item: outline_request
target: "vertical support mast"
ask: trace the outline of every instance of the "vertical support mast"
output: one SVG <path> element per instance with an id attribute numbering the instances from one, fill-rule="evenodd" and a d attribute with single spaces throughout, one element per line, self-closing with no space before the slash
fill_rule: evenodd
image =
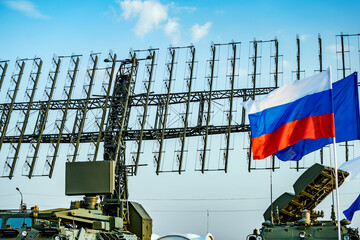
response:
<path id="1" fill-rule="evenodd" d="M 299 35 L 296 35 L 297 49 L 297 67 L 296 76 L 296 80 L 300 80 L 300 42 Z M 297 161 L 296 164 L 296 170 L 299 171 L 299 161 Z"/>
<path id="2" fill-rule="evenodd" d="M 257 68 L 258 50 L 258 45 L 256 40 L 254 40 L 253 43 L 254 52 L 254 56 L 249 58 L 252 59 L 253 69 L 253 73 L 251 77 L 252 81 L 252 90 L 253 88 L 251 99 L 254 100 L 255 100 L 256 81 L 257 73 Z M 249 148 L 247 153 L 248 161 L 248 170 L 250 173 L 251 169 L 252 153 L 252 141 L 251 134 L 249 131 L 248 135 L 249 141 Z M 243 108 L 243 114 L 244 112 L 245 114 L 245 110 Z M 244 118 L 244 114 L 243 115 Z"/>
<path id="3" fill-rule="evenodd" d="M 300 70 L 301 72 L 300 67 L 300 40 L 299 35 L 296 35 L 297 49 L 297 67 L 296 76 L 296 80 L 300 80 Z"/>
<path id="4" fill-rule="evenodd" d="M 61 62 L 61 58 L 55 58 L 55 56 L 52 60 L 55 66 L 55 70 L 50 70 L 48 77 L 49 81 L 44 91 L 44 95 L 47 101 L 45 106 L 44 104 L 39 111 L 39 114 L 35 125 L 34 134 L 35 138 L 30 141 L 32 141 L 30 144 L 27 158 L 24 164 L 29 167 L 29 172 L 28 170 L 27 176 L 30 180 L 33 175 L 35 165 L 40 147 L 41 142 L 43 134 L 47 120 L 48 115 L 51 104 L 51 102 L 55 88 L 57 79 L 60 69 Z"/>
<path id="5" fill-rule="evenodd" d="M 15 144 L 11 144 L 15 151 L 13 155 L 10 153 L 7 159 L 7 163 L 6 165 L 10 168 L 10 172 L 8 176 L 11 180 L 12 179 L 16 164 L 20 150 L 21 144 L 27 127 L 30 114 L 31 108 L 36 90 L 37 89 L 37 85 L 41 72 L 43 62 L 40 58 L 36 58 L 32 60 L 35 67 L 35 72 L 31 72 L 30 75 L 30 79 L 29 84 L 25 93 L 27 103 L 28 101 L 28 106 L 26 112 L 23 112 L 24 116 L 24 120 L 23 120 L 21 128 L 17 127 L 20 133 L 19 139 Z M 32 92 L 29 94 L 30 90 Z"/>
<path id="6" fill-rule="evenodd" d="M 1 72 L 0 81 L 0 89 L 1 89 L 3 82 L 3 81 L 5 77 L 8 65 L 9 60 L 8 62 L 8 60 L 4 61 L 0 61 L 0 68 Z"/>
<path id="7" fill-rule="evenodd" d="M 346 76 L 345 59 L 344 41 L 344 35 L 342 34 L 340 35 L 341 39 L 341 48 L 342 64 L 342 77 L 345 78 Z M 349 142 L 345 141 L 345 160 L 347 161 L 349 160 L 349 156 L 348 143 Z"/>
<path id="8" fill-rule="evenodd" d="M 207 102 L 207 113 L 205 117 L 206 124 L 205 129 L 205 134 L 203 137 L 203 146 L 202 153 L 200 153 L 201 167 L 201 172 L 204 173 L 205 171 L 206 156 L 207 150 L 208 135 L 210 119 L 211 115 L 212 92 L 213 88 L 214 72 L 215 67 L 216 49 L 216 45 L 212 43 L 211 49 L 212 57 L 211 55 L 211 60 L 209 60 L 210 68 L 210 76 L 207 77 L 207 80 L 209 88 L 209 92 Z"/>
<path id="9" fill-rule="evenodd" d="M 254 50 L 253 65 L 254 73 L 252 77 L 253 91 L 252 99 L 255 100 L 256 83 L 257 71 L 257 67 L 258 51 L 258 44 L 256 40 L 254 40 L 253 44 Z"/>
<path id="10" fill-rule="evenodd" d="M 322 41 L 321 36 L 319 33 L 318 35 L 319 51 L 319 71 L 321 72 L 323 71 L 322 60 Z"/>
<path id="11" fill-rule="evenodd" d="M 197 125 L 198 127 L 202 126 L 203 116 L 204 110 L 205 98 L 203 94 L 200 96 L 199 105 L 198 118 Z"/>
<path id="12" fill-rule="evenodd" d="M 175 55 L 176 51 L 175 49 L 170 47 L 169 50 L 168 48 L 170 58 L 170 63 L 167 63 L 168 79 L 164 79 L 165 85 L 165 87 L 167 92 L 165 104 L 162 109 L 162 113 L 160 116 L 160 120 L 159 124 L 161 128 L 161 133 L 160 138 L 157 139 L 157 140 L 159 144 L 159 149 L 156 157 L 156 154 L 155 156 L 156 168 L 156 172 L 157 176 L 160 173 L 161 169 L 161 164 L 163 149 L 165 132 L 166 128 L 168 111 L 170 98 L 171 88 L 173 79 L 173 75 L 175 60 Z"/>
<path id="13" fill-rule="evenodd" d="M 105 93 L 106 93 L 104 105 L 102 108 L 103 111 L 101 121 L 99 125 L 98 124 L 99 130 L 99 132 L 98 137 L 95 144 L 95 148 L 93 161 L 96 161 L 100 144 L 101 139 L 103 134 L 103 130 L 105 123 L 108 105 L 110 97 L 111 90 L 114 73 L 117 59 L 117 55 L 115 53 L 113 56 L 109 53 L 110 62 L 112 62 L 112 66 L 110 68 L 106 68 L 106 74 L 109 79 L 107 89 L 104 89 Z"/>
<path id="14" fill-rule="evenodd" d="M 83 130 L 85 122 L 88 109 L 88 107 L 91 95 L 92 88 L 94 84 L 94 81 L 97 67 L 98 57 L 99 54 L 90 54 L 90 59 L 92 67 L 86 70 L 87 74 L 86 78 L 90 81 L 84 86 L 83 90 L 86 95 L 86 100 L 82 105 L 79 114 L 80 115 L 77 119 L 81 120 L 80 121 L 79 123 L 75 123 L 77 126 L 77 135 L 76 137 L 71 139 L 71 144 L 74 146 L 74 150 L 72 154 L 73 158 L 72 157 L 72 162 L 75 162 L 78 153 L 81 137 Z M 76 142 L 72 140 L 76 138 Z"/>
<path id="15" fill-rule="evenodd" d="M 68 110 L 71 100 L 72 93 L 75 82 L 76 77 L 78 70 L 80 60 L 79 56 L 77 56 L 73 55 L 72 57 L 71 55 L 71 64 L 74 64 L 74 68 L 73 70 L 69 69 L 68 73 L 68 77 L 70 81 L 70 85 L 69 86 L 65 86 L 64 91 L 66 97 L 67 95 L 67 99 L 65 109 L 61 109 L 62 113 L 62 118 L 60 126 L 57 125 L 58 133 L 57 141 L 50 144 L 50 148 L 54 152 L 52 156 L 48 156 L 50 159 L 46 159 L 45 167 L 49 167 L 50 168 L 48 173 L 47 174 L 51 179 L 53 172 L 60 145 L 61 141 L 62 134 L 65 127 L 65 125 L 67 118 Z M 49 160 L 51 159 L 51 163 Z"/>
<path id="16" fill-rule="evenodd" d="M 276 39 L 274 40 L 275 50 L 275 59 L 274 57 L 275 65 L 274 81 L 274 85 L 277 89 L 278 86 L 278 82 L 279 68 L 279 51 L 278 40 Z"/>
<path id="17" fill-rule="evenodd" d="M 233 51 L 232 52 L 232 57 L 230 58 L 231 72 L 230 76 L 229 77 L 231 93 L 230 92 L 229 107 L 229 112 L 227 116 L 228 120 L 228 128 L 225 134 L 226 148 L 225 147 L 224 160 L 224 170 L 227 174 L 228 162 L 229 155 L 230 141 L 231 129 L 233 106 L 234 90 L 234 86 L 236 66 L 236 59 L 237 48 L 236 50 L 237 45 L 233 42 L 231 45 Z"/>
<path id="18" fill-rule="evenodd" d="M 137 146 L 136 158 L 135 159 L 133 155 L 133 159 L 135 166 L 134 174 L 136 175 L 137 173 L 140 158 L 142 143 L 144 130 L 147 116 L 149 98 L 151 93 L 151 84 L 153 80 L 152 79 L 155 63 L 155 50 L 151 51 L 149 51 L 149 56 L 152 60 L 150 65 L 146 65 L 148 77 L 148 79 L 147 83 L 143 83 L 146 90 L 146 99 L 144 104 L 143 105 L 143 113 L 141 121 L 139 118 L 139 121 L 141 125 L 140 135 L 138 136 L 136 140 Z"/>
<path id="19" fill-rule="evenodd" d="M 113 93 L 110 99 L 110 105 L 106 129 L 104 136 L 104 160 L 113 161 L 115 162 L 115 190 L 113 194 L 105 197 L 104 204 L 104 211 L 109 215 L 122 217 L 125 227 L 129 224 L 128 199 L 127 174 L 125 163 L 125 142 L 123 137 L 124 131 L 127 130 L 131 107 L 130 102 L 130 96 L 133 92 L 135 81 L 137 74 L 138 60 L 135 53 L 131 55 L 131 59 L 121 60 L 121 64 L 115 79 Z M 113 65 L 116 61 L 116 58 L 113 59 Z"/>
<path id="20" fill-rule="evenodd" d="M 19 72 L 18 73 L 14 73 L 11 78 L 12 84 L 14 84 L 14 88 L 12 90 L 10 85 L 7 95 L 11 101 L 10 105 L 6 107 L 2 113 L 0 121 L 1 134 L 0 143 L 0 149 L 1 149 L 7 130 L 10 120 L 11 115 L 14 105 L 19 87 L 23 73 L 25 65 L 25 59 L 20 59 L 16 61 L 16 68 L 17 68 Z"/>
<path id="21" fill-rule="evenodd" d="M 276 38 L 272 41 L 274 41 L 275 50 L 275 54 L 274 59 L 275 64 L 274 81 L 274 85 L 277 89 L 278 85 L 279 75 L 279 51 L 278 40 Z M 271 170 L 274 171 L 275 171 L 275 155 L 273 155 L 271 156 L 272 162 Z M 270 171 L 271 176 L 272 178 L 272 174 Z"/>
<path id="22" fill-rule="evenodd" d="M 138 61 L 137 60 L 135 52 L 133 56 L 132 55 L 130 74 L 128 75 L 121 75 L 129 78 L 125 79 L 116 83 L 115 87 L 119 87 L 115 90 L 120 91 L 116 94 L 121 94 L 122 99 L 122 103 L 116 101 L 116 105 L 120 103 L 121 109 L 118 113 L 123 114 L 120 115 L 120 119 L 119 134 L 115 140 L 115 150 L 114 154 L 113 159 L 116 163 L 120 162 L 125 166 L 125 158 L 122 159 L 122 157 L 125 157 L 125 144 L 123 138 L 123 133 L 124 129 L 127 129 L 129 118 L 131 105 L 130 107 L 130 96 L 133 91 L 137 72 Z M 118 118 L 116 119 L 112 118 L 112 120 L 119 122 Z M 128 69 L 123 68 L 126 72 Z M 115 107 L 113 104 L 111 107 Z M 116 95 L 112 97 L 117 97 Z M 124 160 L 123 162 L 120 161 Z"/>
<path id="23" fill-rule="evenodd" d="M 321 36 L 322 35 L 318 34 L 318 38 L 319 50 L 319 72 L 322 72 L 323 71 L 322 60 L 322 41 Z M 322 165 L 324 161 L 324 155 L 323 148 L 321 148 L 320 151 L 320 159 Z"/>
<path id="24" fill-rule="evenodd" d="M 178 173 L 181 174 L 183 166 L 183 162 L 185 146 L 186 140 L 185 142 L 189 119 L 190 107 L 191 94 L 193 77 L 194 73 L 195 59 L 195 48 L 194 46 L 190 46 L 188 50 L 190 54 L 190 58 L 186 63 L 188 68 L 189 74 L 189 76 L 185 78 L 187 89 L 188 90 L 187 95 L 186 108 L 185 112 L 185 116 L 182 116 L 183 124 L 183 131 L 181 135 L 179 136 L 180 138 L 180 145 L 181 143 L 180 151 L 180 155 L 178 152 L 177 157 L 177 158 L 179 165 L 178 169 Z"/>

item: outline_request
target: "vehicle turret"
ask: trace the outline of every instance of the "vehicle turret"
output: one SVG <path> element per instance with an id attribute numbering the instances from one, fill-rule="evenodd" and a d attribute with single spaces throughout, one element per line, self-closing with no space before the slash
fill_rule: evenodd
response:
<path id="1" fill-rule="evenodd" d="M 324 217 L 324 211 L 314 211 L 315 207 L 331 193 L 335 187 L 335 169 L 318 164 L 315 164 L 304 172 L 293 185 L 294 193 L 284 193 L 273 202 L 263 214 L 265 221 L 259 231 L 255 229 L 252 234 L 248 235 L 247 240 L 259 240 L 282 239 L 292 240 L 299 239 L 312 239 L 310 240 L 321 239 L 334 240 L 338 239 L 338 229 L 333 205 L 331 211 L 331 220 L 317 220 Z M 350 221 L 344 219 L 340 222 L 341 235 L 344 240 L 358 240 L 359 236 L 358 229 L 349 228 Z M 349 173 L 339 170 L 338 173 L 338 183 L 340 187 Z M 274 215 L 274 207 L 276 210 Z"/>

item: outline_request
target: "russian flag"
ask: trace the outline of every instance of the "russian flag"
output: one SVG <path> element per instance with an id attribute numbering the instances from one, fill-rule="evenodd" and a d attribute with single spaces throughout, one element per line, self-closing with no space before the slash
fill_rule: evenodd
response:
<path id="1" fill-rule="evenodd" d="M 357 90 L 357 77 L 356 72 L 348 79 L 344 79 L 334 83 L 334 90 L 331 89 L 330 68 L 328 70 L 307 78 L 297 81 L 291 82 L 279 88 L 267 95 L 262 100 L 248 101 L 243 104 L 248 113 L 251 128 L 253 159 L 262 159 L 274 154 L 281 160 L 285 161 L 290 160 L 300 160 L 303 156 L 324 146 L 333 142 L 333 137 L 340 132 L 340 138 L 336 140 L 347 141 L 360 138 L 359 133 L 359 109 Z M 345 111 L 347 116 L 351 115 L 350 120 L 356 128 L 349 128 L 348 121 L 345 116 Z M 347 102 L 351 102 L 354 107 L 355 111 L 349 111 Z M 349 88 L 353 98 L 348 95 Z M 355 132 L 354 136 L 347 135 Z M 342 128 L 348 129 L 344 133 Z M 352 101 L 357 98 L 357 102 Z"/>

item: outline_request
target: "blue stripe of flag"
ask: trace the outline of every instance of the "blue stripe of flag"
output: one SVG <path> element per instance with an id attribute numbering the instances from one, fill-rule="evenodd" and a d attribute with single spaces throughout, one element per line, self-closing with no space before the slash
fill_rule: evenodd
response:
<path id="1" fill-rule="evenodd" d="M 327 90 L 325 91 L 309 95 L 290 103 L 270 108 L 260 112 L 249 115 L 251 131 L 252 137 L 257 137 L 265 134 L 270 133 L 276 130 L 283 125 L 287 123 L 307 117 L 312 116 L 318 116 L 332 112 L 331 99 L 331 90 Z M 328 101 L 324 101 L 327 97 Z"/>
<path id="2" fill-rule="evenodd" d="M 335 121 L 335 128 L 336 142 L 341 142 L 353 140 L 360 139 L 360 128 L 358 88 L 357 71 L 343 79 L 334 83 L 333 84 L 334 111 Z"/>
<path id="3" fill-rule="evenodd" d="M 359 109 L 358 86 L 357 73 L 355 72 L 347 77 L 334 83 L 333 84 L 333 102 L 334 106 L 335 128 L 336 142 L 342 142 L 360 139 L 360 118 Z M 284 161 L 291 160 L 300 160 L 305 155 L 333 142 L 333 138 L 324 138 L 320 139 L 304 139 L 295 144 L 277 152 L 275 154 L 279 159 Z"/>

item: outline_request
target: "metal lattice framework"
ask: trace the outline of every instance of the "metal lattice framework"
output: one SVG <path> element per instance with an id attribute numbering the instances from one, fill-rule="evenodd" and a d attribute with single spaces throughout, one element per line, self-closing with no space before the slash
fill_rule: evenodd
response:
<path id="1" fill-rule="evenodd" d="M 128 59 L 118 60 L 116 54 L 110 53 L 105 61 L 111 64 L 104 68 L 98 68 L 100 53 L 91 53 L 85 76 L 85 82 L 82 88 L 82 98 L 77 99 L 72 96 L 77 82 L 77 75 L 79 71 L 81 55 L 61 56 L 52 58 L 53 67 L 48 73 L 48 81 L 45 87 L 43 100 L 35 100 L 35 95 L 43 63 L 39 58 L 16 60 L 15 70 L 11 77 L 6 100 L 0 104 L 0 149 L 5 143 L 10 145 L 9 152 L 4 165 L 3 177 L 12 178 L 21 153 L 21 146 L 24 142 L 29 144 L 22 174 L 30 178 L 36 175 L 34 170 L 39 158 L 40 148 L 43 144 L 48 145 L 44 170 L 40 175 L 52 178 L 56 161 L 59 157 L 60 145 L 65 143 L 70 144 L 66 159 L 75 162 L 84 157 L 79 156 L 79 149 L 82 143 L 88 143 L 91 147 L 87 154 L 87 161 L 100 160 L 101 144 L 103 144 L 103 160 L 116 162 L 115 177 L 116 189 L 113 194 L 105 197 L 104 208 L 110 215 L 122 215 L 125 225 L 129 221 L 127 201 L 128 197 L 127 176 L 137 174 L 144 140 L 153 140 L 157 145 L 153 152 L 156 174 L 161 173 L 165 150 L 164 145 L 166 139 L 178 139 L 178 147 L 175 151 L 177 167 L 174 171 L 180 174 L 185 170 L 184 155 L 189 137 L 197 136 L 201 139 L 198 170 L 203 173 L 211 169 L 206 166 L 209 149 L 209 136 L 214 135 L 224 135 L 224 145 L 221 149 L 223 166 L 214 170 L 228 171 L 229 153 L 231 149 L 232 133 L 247 132 L 250 139 L 250 128 L 247 123 L 244 109 L 239 123 L 234 121 L 235 100 L 245 101 L 270 92 L 279 86 L 279 79 L 282 73 L 280 65 L 282 55 L 279 55 L 279 43 L 277 39 L 265 41 L 254 40 L 250 42 L 249 70 L 248 75 L 251 85 L 246 88 L 236 88 L 236 80 L 239 76 L 240 42 L 211 45 L 210 58 L 207 62 L 207 73 L 205 77 L 205 86 L 203 91 L 193 91 L 193 82 L 196 77 L 195 70 L 197 65 L 195 46 L 179 47 L 169 47 L 163 84 L 164 93 L 152 93 L 154 79 L 157 53 L 159 49 L 152 49 L 131 51 Z M 267 87 L 260 87 L 256 84 L 261 76 L 261 52 L 260 47 L 267 44 L 273 49 L 270 55 L 271 68 L 270 73 L 272 84 Z M 185 49 L 186 50 L 184 86 L 186 91 L 173 93 L 173 87 L 176 77 L 177 55 Z M 228 56 L 226 60 L 226 89 L 220 90 L 213 87 L 218 75 L 220 49 L 224 46 L 228 47 Z M 16 101 L 24 71 L 25 62 L 33 61 L 33 67 L 23 101 Z M 61 64 L 65 59 L 69 61 L 62 99 L 55 99 L 55 87 L 60 75 Z M 224 108 L 225 124 L 213 124 L 213 117 L 214 102 L 218 100 L 226 100 Z M 342 65 L 338 66 L 338 71 L 342 71 L 343 75 L 349 70 L 346 66 L 346 54 L 351 50 L 344 48 L 344 38 L 358 35 L 341 35 L 337 36 L 341 41 L 341 49 L 337 51 L 342 60 Z M 185 110 L 180 115 L 179 127 L 168 126 L 171 107 L 180 104 Z M 96 73 L 100 71 L 104 71 L 105 79 L 101 87 L 102 95 L 92 94 Z M 143 92 L 139 94 L 135 89 L 140 63 L 145 65 L 143 87 Z M 6 82 L 5 77 L 9 61 L 0 61 L 0 88 Z M 132 109 L 137 109 L 140 113 L 137 117 L 138 127 L 133 129 L 129 125 Z M 135 142 L 135 151 L 130 152 L 130 165 L 126 165 L 126 142 Z M 9 129 L 11 117 L 15 111 L 20 113 L 14 134 Z M 198 103 L 196 125 L 190 125 L 191 106 Z M 300 41 L 297 35 L 297 64 L 296 79 L 300 79 Z M 92 131 L 85 127 L 91 111 L 96 111 Z M 321 38 L 319 34 L 319 71 L 322 71 L 322 55 Z M 250 146 L 247 153 L 249 171 L 257 168 L 252 166 Z M 154 124 L 149 124 L 149 114 L 154 114 Z M 54 128 L 51 132 L 46 130 L 51 122 Z M 49 119 L 55 111 L 57 115 L 54 121 Z M 273 157 L 270 168 L 276 169 Z M 146 53 L 144 59 L 137 56 Z M 32 122 L 30 117 L 36 115 Z M 321 162 L 323 154 L 321 150 Z"/>

